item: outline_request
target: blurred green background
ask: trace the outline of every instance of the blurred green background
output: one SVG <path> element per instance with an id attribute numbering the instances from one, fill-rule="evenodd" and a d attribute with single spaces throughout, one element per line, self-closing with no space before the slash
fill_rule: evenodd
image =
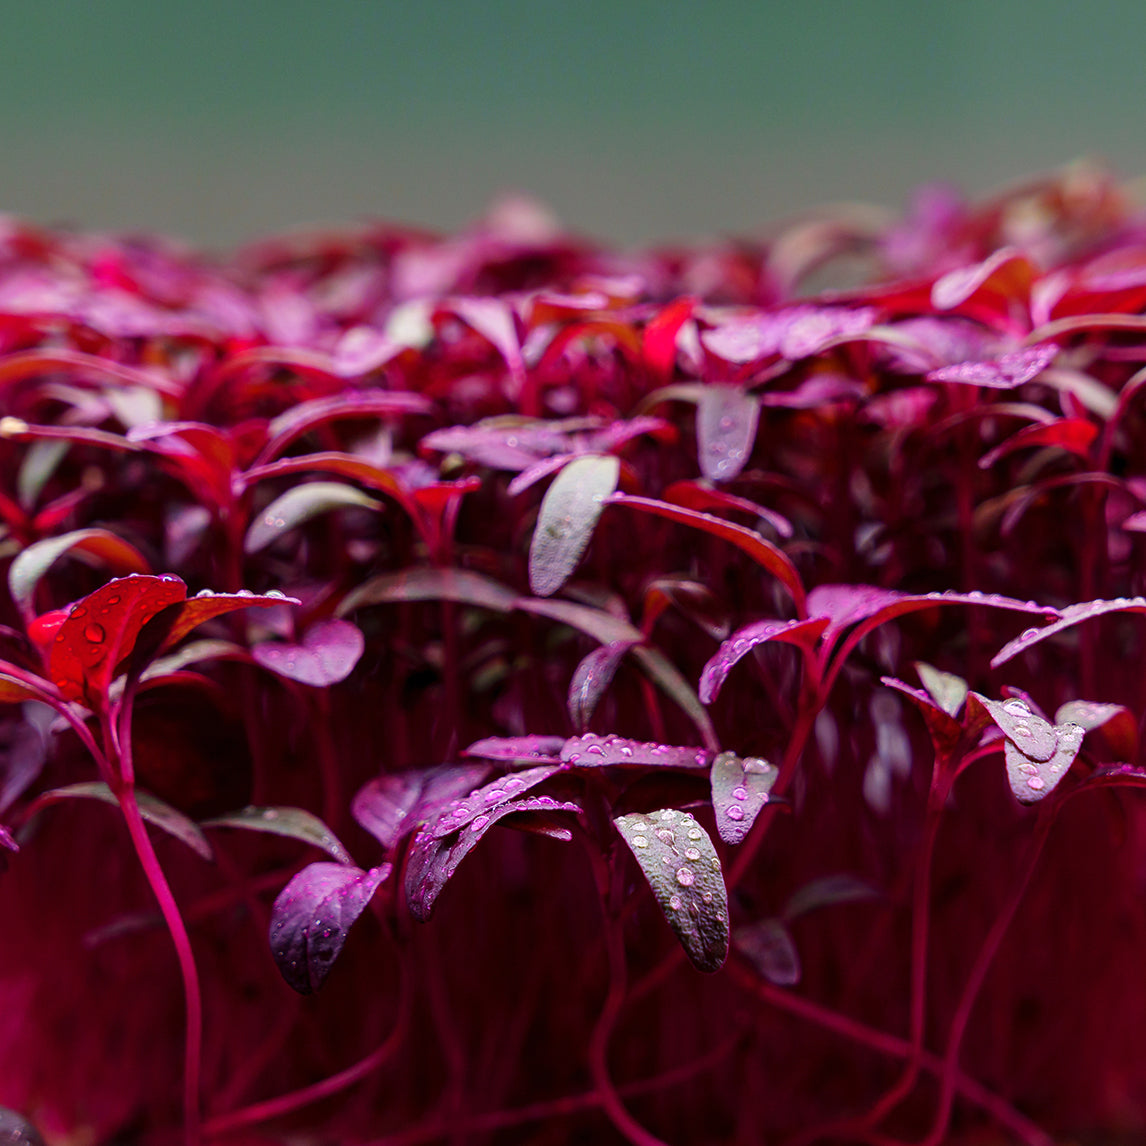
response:
<path id="1" fill-rule="evenodd" d="M 45 0 L 0 7 L 0 208 L 48 222 L 103 228 L 168 230 L 201 244 L 220 247 L 291 225 L 383 217 L 452 229 L 477 216 L 500 189 L 528 190 L 550 204 L 570 226 L 619 242 L 758 231 L 771 220 L 823 202 L 860 199 L 895 205 L 920 181 L 953 180 L 972 193 L 1085 155 L 1105 158 L 1126 177 L 1145 172 L 1146 4 L 1133 0 L 1081 4 L 1057 0 L 863 0 L 791 3 L 426 0 L 422 3 L 164 2 Z"/>

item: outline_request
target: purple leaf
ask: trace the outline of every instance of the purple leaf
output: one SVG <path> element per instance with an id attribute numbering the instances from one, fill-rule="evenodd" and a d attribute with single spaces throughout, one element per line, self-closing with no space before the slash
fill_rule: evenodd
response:
<path id="1" fill-rule="evenodd" d="M 995 723 L 1009 740 L 1020 746 L 1024 755 L 1038 762 L 1048 762 L 1056 751 L 1058 736 L 1056 728 L 1043 718 L 1032 711 L 1029 705 L 1017 697 L 1002 701 L 991 700 L 976 693 L 975 698 L 987 711 Z"/>
<path id="2" fill-rule="evenodd" d="M 325 823 L 311 812 L 296 807 L 270 806 L 248 806 L 240 810 L 203 821 L 201 827 L 233 828 L 263 832 L 297 840 L 325 851 L 342 864 L 351 864 L 351 858 L 344 847 Z"/>
<path id="3" fill-rule="evenodd" d="M 492 826 L 508 815 L 523 812 L 541 812 L 545 814 L 560 812 L 580 814 L 582 810 L 578 804 L 545 796 L 529 796 L 503 804 L 474 818 L 465 829 L 437 839 L 427 829 L 420 832 L 410 848 L 405 884 L 410 913 L 417 919 L 424 922 L 430 918 L 438 895 L 456 871 L 461 862 Z"/>
<path id="4" fill-rule="evenodd" d="M 35 780 L 40 774 L 47 756 L 47 746 L 44 735 L 38 726 L 28 721 L 0 723 L 0 814 L 4 813 Z M 3 686 L 3 678 L 0 678 L 0 690 Z"/>
<path id="5" fill-rule="evenodd" d="M 1008 737 L 1004 749 L 1008 780 L 1015 797 L 1022 803 L 1033 803 L 1045 798 L 1060 782 L 1079 752 L 1085 733 L 1081 726 L 1074 724 L 1064 724 L 1055 728 L 1056 746 L 1051 756 L 1045 760 L 1033 758 L 1019 748 L 1015 741 Z"/>
<path id="6" fill-rule="evenodd" d="M 728 844 L 738 844 L 746 837 L 762 808 L 768 803 L 770 791 L 778 776 L 778 768 L 759 758 L 741 758 L 734 752 L 727 751 L 718 755 L 713 762 L 711 773 L 712 802 L 719 836 Z"/>
<path id="7" fill-rule="evenodd" d="M 633 642 L 619 641 L 602 646 L 586 655 L 577 666 L 570 681 L 567 703 L 570 718 L 575 728 L 585 730 L 601 697 L 608 688 L 624 656 L 633 646 Z"/>
<path id="8" fill-rule="evenodd" d="M 802 970 L 794 940 L 783 919 L 767 918 L 748 926 L 737 929 L 732 936 L 732 941 L 738 951 L 748 959 L 762 977 L 778 986 L 789 987 L 796 985 L 801 980 Z"/>
<path id="9" fill-rule="evenodd" d="M 304 482 L 294 487 L 276 499 L 257 517 L 248 530 L 244 542 L 244 550 L 248 555 L 260 551 L 287 533 L 315 517 L 339 508 L 352 507 L 381 511 L 383 504 L 354 487 L 342 483 L 322 481 Z"/>
<path id="10" fill-rule="evenodd" d="M 708 766 L 709 754 L 703 749 L 636 741 L 611 734 L 603 737 L 590 733 L 566 740 L 561 752 L 561 760 L 578 767 L 629 766 L 655 766 L 671 768 L 699 768 Z"/>
<path id="11" fill-rule="evenodd" d="M 276 899 L 272 910 L 269 937 L 272 954 L 281 974 L 289 986 L 300 994 L 311 994 L 321 986 L 342 949 L 349 929 L 366 908 L 375 891 L 391 872 L 391 864 L 384 864 L 368 871 L 341 864 L 322 862 L 309 865 L 292 878 Z"/>
<path id="12" fill-rule="evenodd" d="M 364 651 L 365 641 L 362 632 L 349 621 L 335 619 L 319 622 L 307 630 L 301 643 L 267 642 L 254 646 L 251 651 L 255 660 L 265 668 L 295 681 L 317 687 L 325 687 L 342 681 L 351 673 Z"/>
<path id="13" fill-rule="evenodd" d="M 556 455 L 568 455 L 573 447 L 568 435 L 558 428 L 559 424 L 516 419 L 509 422 L 480 422 L 473 425 L 460 425 L 433 431 L 422 438 L 419 444 L 420 452 L 458 453 L 469 460 L 493 469 L 521 471 L 543 459 Z"/>
<path id="14" fill-rule="evenodd" d="M 542 502 L 529 553 L 529 578 L 532 591 L 541 598 L 550 596 L 563 586 L 576 568 L 590 540 L 607 498 L 616 488 L 620 471 L 620 462 L 613 456 L 584 456 L 571 461 L 558 475 L 550 486 Z"/>
<path id="15" fill-rule="evenodd" d="M 696 429 L 700 468 L 705 477 L 713 481 L 727 481 L 737 476 L 750 458 L 756 437 L 760 408 L 759 398 L 737 386 L 716 384 L 704 387 L 697 406 Z"/>
<path id="16" fill-rule="evenodd" d="M 1095 600 L 1066 606 L 1059 611 L 1059 618 L 1044 627 L 1027 629 L 1018 637 L 1006 644 L 991 661 L 991 667 L 996 668 L 1050 636 L 1054 635 L 1078 624 L 1096 617 L 1119 612 L 1146 613 L 1146 597 Z"/>
<path id="17" fill-rule="evenodd" d="M 213 852 L 209 843 L 198 825 L 183 813 L 148 793 L 137 790 L 135 795 L 141 816 L 148 823 L 164 831 L 178 839 L 208 861 L 213 860 Z M 63 800 L 78 798 L 94 799 L 119 808 L 119 801 L 105 782 L 99 781 L 87 781 L 52 789 L 40 795 L 33 804 L 33 809 Z"/>
<path id="18" fill-rule="evenodd" d="M 1055 343 L 1040 343 L 993 359 L 961 362 L 931 371 L 925 376 L 929 382 L 960 383 L 998 389 L 1013 389 L 1032 381 L 1048 367 L 1060 351 Z"/>
<path id="19" fill-rule="evenodd" d="M 861 336 L 873 326 L 878 312 L 873 308 L 850 308 L 798 305 L 784 310 L 734 318 L 701 335 L 701 342 L 709 352 L 728 362 L 744 364 L 778 354 L 791 361 L 813 356 L 833 344 Z"/>
<path id="20" fill-rule="evenodd" d="M 818 639 L 828 626 L 830 620 L 821 616 L 805 620 L 764 620 L 745 626 L 724 642 L 702 670 L 699 686 L 699 695 L 703 704 L 710 704 L 715 701 L 729 673 L 736 663 L 755 647 L 767 641 L 781 641 L 809 650 L 813 649 Z"/>
<path id="21" fill-rule="evenodd" d="M 565 742 L 565 737 L 537 735 L 527 735 L 518 737 L 488 737 L 475 742 L 464 750 L 463 755 L 489 760 L 506 761 L 532 761 L 540 759 L 555 762 L 559 761 L 561 749 Z"/>
<path id="22" fill-rule="evenodd" d="M 34 1125 L 19 1114 L 7 1108 L 0 1107 L 0 1146 L 44 1146 L 44 1140 Z"/>
<path id="23" fill-rule="evenodd" d="M 702 972 L 715 972 L 724 964 L 729 947 L 729 918 L 727 893 L 719 859 L 707 833 L 690 814 L 669 808 L 650 813 L 631 813 L 617 817 L 614 822 L 621 836 L 634 855 L 664 915 L 693 964 Z"/>
<path id="24" fill-rule="evenodd" d="M 861 621 L 871 622 L 863 626 L 864 633 L 898 616 L 934 606 L 956 604 L 976 605 L 1030 613 L 1051 617 L 1058 615 L 1057 609 L 996 594 L 988 594 L 973 590 L 967 593 L 947 592 L 933 592 L 925 594 L 906 594 L 873 586 L 829 584 L 816 587 L 808 595 L 808 613 L 813 616 L 827 616 L 832 620 L 824 634 L 825 641 L 830 643 L 845 629 Z"/>
<path id="25" fill-rule="evenodd" d="M 466 827 L 547 780 L 560 770 L 560 765 L 542 765 L 496 778 L 465 796 L 452 799 L 425 828 L 434 839 L 441 839 Z"/>
<path id="26" fill-rule="evenodd" d="M 358 791 L 351 804 L 351 812 L 356 821 L 387 849 L 392 848 L 417 827 L 441 814 L 450 802 L 472 791 L 488 775 L 489 767 L 483 764 L 465 764 L 424 770 L 418 769 L 385 775 L 371 780 Z"/>

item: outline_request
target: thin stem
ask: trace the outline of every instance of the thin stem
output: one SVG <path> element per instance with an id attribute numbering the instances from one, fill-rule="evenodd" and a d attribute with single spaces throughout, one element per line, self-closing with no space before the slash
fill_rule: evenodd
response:
<path id="1" fill-rule="evenodd" d="M 913 1052 L 909 1041 L 873 1027 L 760 979 L 752 972 L 736 963 L 729 963 L 730 970 L 740 983 L 763 1001 L 885 1055 L 904 1059 Z M 1028 1146 L 1054 1146 L 1053 1139 L 998 1095 L 962 1073 L 956 1065 L 952 1075 L 955 1090 L 990 1115 L 1001 1126 L 1013 1132 Z M 945 1071 L 947 1065 L 937 1054 L 924 1050 L 920 1059 L 922 1067 L 930 1073 L 938 1075 Z"/>
<path id="2" fill-rule="evenodd" d="M 1045 803 L 1040 806 L 1035 832 L 1020 879 L 985 940 L 966 983 L 950 1028 L 946 1052 L 942 1061 L 940 1101 L 932 1129 L 919 1146 L 939 1146 L 945 1136 L 957 1087 L 959 1053 L 971 1014 L 984 980 L 1022 901 L 1057 813 L 1057 802 L 1053 807 Z"/>
<path id="3" fill-rule="evenodd" d="M 398 995 L 398 1009 L 394 1024 L 388 1035 L 374 1050 L 354 1064 L 313 1084 L 208 1120 L 203 1129 L 206 1137 L 215 1137 L 281 1116 L 341 1092 L 366 1078 L 379 1069 L 397 1053 L 407 1034 L 412 1008 L 412 994 L 406 981 L 400 981 Z"/>
<path id="4" fill-rule="evenodd" d="M 186 1019 L 184 1069 L 184 1140 L 187 1146 L 198 1146 L 202 1139 L 201 1134 L 199 1101 L 203 1018 L 201 988 L 188 933 L 174 897 L 149 837 L 132 786 L 123 785 L 117 795 L 134 847 L 162 913 L 176 950 L 184 990 Z"/>
<path id="5" fill-rule="evenodd" d="M 609 983 L 605 1001 L 591 1035 L 588 1050 L 588 1062 L 598 1101 L 614 1126 L 633 1146 L 667 1146 L 664 1142 L 648 1131 L 630 1114 L 622 1102 L 608 1070 L 608 1044 L 625 999 L 627 972 L 623 933 L 620 925 L 610 912 L 605 890 L 609 885 L 609 875 L 604 857 L 595 849 L 592 840 L 586 840 L 586 848 L 595 870 L 598 886 L 602 891 L 601 900 L 603 927 L 609 974 Z"/>

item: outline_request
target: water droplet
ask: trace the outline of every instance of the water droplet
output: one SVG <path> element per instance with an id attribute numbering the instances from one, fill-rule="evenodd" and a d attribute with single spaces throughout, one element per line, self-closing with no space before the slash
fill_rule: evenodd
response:
<path id="1" fill-rule="evenodd" d="M 89 624 L 84 628 L 83 633 L 85 639 L 94 644 L 102 643 L 106 637 L 105 629 L 99 624 L 94 622 Z"/>
<path id="2" fill-rule="evenodd" d="M 511 777 L 505 780 L 505 789 L 508 794 L 514 794 L 522 790 L 525 786 L 524 782 L 516 777 Z"/>
<path id="3" fill-rule="evenodd" d="M 281 591 L 276 589 L 272 589 L 263 594 L 267 597 L 275 599 L 285 599 L 285 594 Z"/>
<path id="4" fill-rule="evenodd" d="M 198 591 L 195 595 L 196 598 L 202 598 L 213 597 L 214 595 L 212 590 L 205 588 Z"/>
<path id="5" fill-rule="evenodd" d="M 658 839 L 665 844 L 672 845 L 675 841 L 674 833 L 669 829 L 664 827 L 656 829 L 655 833 Z"/>
<path id="6" fill-rule="evenodd" d="M 278 811 L 272 808 L 268 808 L 263 811 L 262 818 L 267 821 L 272 821 L 278 818 Z"/>
<path id="7" fill-rule="evenodd" d="M 485 815 L 476 816 L 470 825 L 471 831 L 482 831 L 490 821 L 490 817 Z"/>
<path id="8" fill-rule="evenodd" d="M 737 821 L 743 820 L 744 816 L 744 811 L 740 806 L 735 804 L 725 808 L 725 813 L 728 818 Z"/>
<path id="9" fill-rule="evenodd" d="M 700 852 L 695 848 L 690 847 L 685 849 L 685 856 L 688 860 L 695 861 L 700 859 Z"/>
<path id="10" fill-rule="evenodd" d="M 122 599 L 117 593 L 107 598 L 106 605 L 111 606 L 118 605 Z"/>
<path id="11" fill-rule="evenodd" d="M 676 880 L 682 886 L 687 887 L 693 885 L 695 878 L 694 874 L 690 868 L 682 867 L 676 871 Z"/>
<path id="12" fill-rule="evenodd" d="M 590 744 L 586 750 L 587 754 L 599 756 L 605 756 L 605 749 L 599 744 Z"/>
<path id="13" fill-rule="evenodd" d="M 69 612 L 69 617 L 72 618 L 80 619 L 87 615 L 88 611 L 86 607 L 81 605 L 77 605 Z"/>
<path id="14" fill-rule="evenodd" d="M 246 589 L 241 589 L 237 591 L 236 596 L 245 598 L 252 597 L 255 595 L 252 590 Z"/>
<path id="15" fill-rule="evenodd" d="M 744 801 L 748 798 L 748 793 L 746 788 L 742 786 L 738 786 L 731 791 L 732 798 L 738 801 Z"/>
<path id="16" fill-rule="evenodd" d="M 661 812 L 661 817 L 662 821 L 670 822 L 676 819 L 678 813 L 672 809 L 666 809 Z"/>
<path id="17" fill-rule="evenodd" d="M 643 836 L 634 836 L 632 842 L 634 847 L 641 848 L 647 848 L 648 844 L 647 838 Z"/>
<path id="18" fill-rule="evenodd" d="M 1045 782 L 1039 775 L 1033 775 L 1028 778 L 1027 782 L 1027 786 L 1031 789 L 1036 791 L 1041 790 L 1045 787 Z"/>
<path id="19" fill-rule="evenodd" d="M 706 903 L 711 903 L 713 899 L 712 893 L 707 891 L 703 891 L 701 896 L 702 900 Z"/>
<path id="20" fill-rule="evenodd" d="M 694 840 L 700 840 L 703 836 L 703 832 L 698 828 L 689 829 L 688 838 Z"/>
<path id="21" fill-rule="evenodd" d="M 669 901 L 670 908 L 675 911 L 681 909 L 682 903 L 681 899 L 674 894 Z"/>
<path id="22" fill-rule="evenodd" d="M 1029 738 L 1032 734 L 1031 728 L 1025 724 L 1016 724 L 1013 730 L 1015 736 L 1022 738 Z"/>
<path id="23" fill-rule="evenodd" d="M 627 745 L 622 745 L 620 748 L 620 752 L 622 756 L 629 757 L 633 757 L 633 751 L 631 747 Z"/>
<path id="24" fill-rule="evenodd" d="M 1003 706 L 1005 712 L 1014 716 L 1024 716 L 1030 714 L 1030 709 L 1024 702 L 1018 699 L 1012 699 L 1005 702 Z"/>

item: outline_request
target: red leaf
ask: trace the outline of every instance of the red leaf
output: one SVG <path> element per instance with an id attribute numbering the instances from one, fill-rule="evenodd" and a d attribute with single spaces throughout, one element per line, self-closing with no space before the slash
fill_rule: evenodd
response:
<path id="1" fill-rule="evenodd" d="M 804 616 L 805 596 L 803 586 L 796 568 L 784 552 L 756 532 L 709 515 L 666 503 L 656 499 L 614 493 L 606 500 L 608 504 L 627 506 L 698 528 L 731 543 L 741 549 L 780 580 L 790 592 L 798 612 Z"/>
<path id="2" fill-rule="evenodd" d="M 1098 435 L 1099 427 L 1086 418 L 1062 418 L 1052 423 L 1028 426 L 1006 439 L 979 460 L 980 468 L 987 469 L 1000 458 L 1016 450 L 1037 446 L 1057 446 L 1085 460 L 1090 447 Z"/>
<path id="3" fill-rule="evenodd" d="M 186 598 L 186 585 L 178 578 L 173 576 L 133 575 L 111 581 L 74 605 L 59 630 L 49 650 L 48 665 L 49 677 L 67 699 L 84 701 L 95 708 L 103 703 L 117 666 L 131 651 L 142 627 L 163 609 Z"/>

